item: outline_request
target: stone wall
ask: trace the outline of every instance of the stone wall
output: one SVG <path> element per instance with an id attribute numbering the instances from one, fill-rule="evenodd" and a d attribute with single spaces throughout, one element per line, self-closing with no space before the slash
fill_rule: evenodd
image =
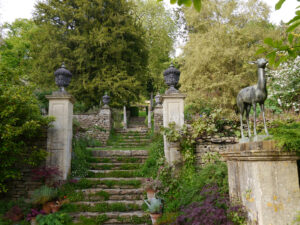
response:
<path id="1" fill-rule="evenodd" d="M 32 178 L 32 172 L 31 172 L 33 168 L 29 168 L 27 167 L 22 169 L 21 170 L 21 174 L 20 179 L 15 179 L 8 183 L 8 192 L 3 196 L 1 197 L 8 197 L 13 199 L 16 200 L 21 197 L 28 198 L 29 198 L 30 193 L 32 193 L 35 189 L 39 188 L 42 184 L 41 182 L 35 181 Z M 36 141 L 36 145 L 38 148 L 45 149 L 46 151 L 47 145 L 47 129 L 44 129 L 43 132 L 42 137 Z M 43 165 L 46 163 L 44 162 L 41 164 Z"/>
<path id="2" fill-rule="evenodd" d="M 80 128 L 75 134 L 77 137 L 86 135 L 95 139 L 99 141 L 104 145 L 106 145 L 106 143 L 109 137 L 112 126 L 111 110 L 108 108 L 103 108 L 96 114 L 89 114 L 73 115 L 73 119 L 75 119 L 79 122 L 80 126 Z"/>
<path id="3" fill-rule="evenodd" d="M 163 110 L 162 106 L 156 106 L 154 109 L 154 131 L 157 133 L 161 132 L 160 131 L 160 127 L 164 126 L 163 125 Z"/>
<path id="4" fill-rule="evenodd" d="M 202 165 L 206 162 L 214 160 L 216 155 L 218 155 L 221 151 L 225 151 L 231 148 L 232 145 L 238 142 L 238 139 L 234 137 L 212 137 L 208 136 L 197 140 L 196 149 L 196 161 L 197 165 Z M 222 162 L 223 161 L 225 159 L 221 158 Z"/>

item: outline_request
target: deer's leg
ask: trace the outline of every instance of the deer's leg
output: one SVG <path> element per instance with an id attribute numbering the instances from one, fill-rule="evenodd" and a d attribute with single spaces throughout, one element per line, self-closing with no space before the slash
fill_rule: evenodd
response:
<path id="1" fill-rule="evenodd" d="M 241 134 L 241 138 L 244 139 L 243 126 L 243 114 L 245 113 L 241 112 L 240 113 L 240 124 Z"/>
<path id="2" fill-rule="evenodd" d="M 254 136 L 257 136 L 256 127 L 256 103 L 253 103 L 254 117 Z"/>
<path id="3" fill-rule="evenodd" d="M 249 116 L 251 108 L 251 105 L 247 105 L 246 108 L 246 116 L 248 131 L 248 136 L 250 139 L 251 135 L 251 129 L 249 120 Z"/>
<path id="4" fill-rule="evenodd" d="M 269 135 L 267 128 L 265 117 L 264 108 L 264 104 L 260 104 L 260 107 L 262 112 L 264 125 L 265 132 L 268 137 Z"/>

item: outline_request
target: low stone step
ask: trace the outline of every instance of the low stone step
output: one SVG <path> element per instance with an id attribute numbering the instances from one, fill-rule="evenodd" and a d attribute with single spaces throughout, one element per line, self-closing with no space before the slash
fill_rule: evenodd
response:
<path id="1" fill-rule="evenodd" d="M 141 164 L 139 163 L 91 163 L 91 169 L 98 170 L 131 170 L 140 168 Z"/>
<path id="2" fill-rule="evenodd" d="M 135 157 L 144 156 L 148 156 L 148 151 L 146 150 L 92 150 L 92 155 L 96 157 L 104 157 L 121 156 L 131 156 Z"/>
<path id="3" fill-rule="evenodd" d="M 73 202 L 72 204 L 80 205 L 84 205 L 95 206 L 95 205 L 100 203 L 104 203 L 104 202 L 108 204 L 121 203 L 126 205 L 130 204 L 134 204 L 137 205 L 142 206 L 144 202 L 143 200 L 109 200 L 105 201 L 97 201 L 93 202 L 87 201 Z"/>
<path id="4" fill-rule="evenodd" d="M 131 139 L 137 139 L 135 138 L 142 139 L 149 139 L 147 135 L 148 134 L 144 134 L 134 135 L 136 136 L 132 135 L 124 135 L 126 134 L 122 135 L 122 138 Z"/>
<path id="5" fill-rule="evenodd" d="M 140 221 L 141 220 L 145 220 L 141 222 L 143 223 L 141 224 L 152 224 L 149 222 L 151 222 L 150 218 L 148 214 L 142 211 L 133 211 L 131 212 L 108 212 L 104 213 L 90 212 L 85 212 L 71 213 L 70 215 L 75 223 L 78 222 L 80 217 L 82 216 L 88 218 L 95 218 L 95 222 L 96 221 L 96 217 L 98 217 L 102 215 L 106 215 L 108 219 L 103 224 L 111 225 L 122 224 L 124 225 L 129 224 L 127 225 L 138 224 L 134 222 L 138 217 Z"/>
<path id="6" fill-rule="evenodd" d="M 112 171 L 117 172 L 135 172 L 138 170 L 134 169 L 136 170 L 89 170 L 90 172 L 97 173 L 111 173 Z"/>
<path id="7" fill-rule="evenodd" d="M 85 194 L 94 194 L 99 192 L 104 191 L 110 195 L 127 195 L 138 194 L 142 194 L 144 191 L 145 190 L 141 188 L 135 189 L 105 189 L 105 190 L 101 188 L 92 188 L 88 189 L 82 189 L 77 191 L 80 192 L 80 191 Z"/>
<path id="8" fill-rule="evenodd" d="M 114 163 L 122 162 L 127 163 L 142 163 L 146 160 L 147 156 L 140 156 L 136 157 L 93 157 L 93 162 L 97 162 Z"/>
<path id="9" fill-rule="evenodd" d="M 142 181 L 146 178 L 138 177 L 127 178 L 117 177 L 108 177 L 104 178 L 84 178 L 87 180 L 114 180 L 112 181 L 116 180 L 118 181 L 122 181 L 137 180 Z"/>

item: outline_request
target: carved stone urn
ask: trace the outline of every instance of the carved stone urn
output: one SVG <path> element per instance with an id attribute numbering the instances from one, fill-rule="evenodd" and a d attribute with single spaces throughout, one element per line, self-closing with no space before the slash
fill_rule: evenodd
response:
<path id="1" fill-rule="evenodd" d="M 169 88 L 166 92 L 166 94 L 179 93 L 179 91 L 174 87 L 178 84 L 180 76 L 180 71 L 174 67 L 173 63 L 171 63 L 170 67 L 164 71 L 164 78 L 165 82 L 169 87 Z"/>
<path id="2" fill-rule="evenodd" d="M 57 85 L 60 89 L 61 92 L 65 92 L 65 90 L 64 88 L 68 86 L 71 80 L 72 74 L 69 70 L 66 69 L 64 63 L 63 63 L 61 67 L 62 68 L 57 69 L 54 73 L 55 77 L 55 81 Z"/>
<path id="3" fill-rule="evenodd" d="M 161 106 L 162 101 L 162 97 L 158 92 L 157 95 L 155 97 L 155 101 L 157 106 Z"/>
<path id="4" fill-rule="evenodd" d="M 108 105 L 110 101 L 110 96 L 106 95 L 108 94 L 106 92 L 105 94 L 102 98 L 103 103 L 105 106 L 109 106 Z"/>

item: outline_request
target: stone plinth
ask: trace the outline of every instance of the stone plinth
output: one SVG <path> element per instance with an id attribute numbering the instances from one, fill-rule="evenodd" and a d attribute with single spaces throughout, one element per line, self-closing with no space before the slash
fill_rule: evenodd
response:
<path id="1" fill-rule="evenodd" d="M 267 140 L 269 141 L 252 142 L 233 145 L 230 151 L 220 153 L 227 160 L 228 168 L 229 190 L 231 199 L 240 201 L 244 205 L 248 215 L 248 224 L 271 225 L 282 225 L 291 224 L 297 214 L 300 210 L 300 195 L 297 162 L 299 158 L 295 154 L 281 151 L 275 147 L 275 141 Z"/>
<path id="2" fill-rule="evenodd" d="M 160 131 L 160 127 L 163 126 L 163 109 L 162 105 L 157 105 L 154 109 L 154 131 L 155 133 L 159 133 Z"/>
<path id="3" fill-rule="evenodd" d="M 162 96 L 163 102 L 163 125 L 164 127 L 168 127 L 169 123 L 174 122 L 176 123 L 177 127 L 181 128 L 184 124 L 184 103 L 185 95 L 184 95 L 180 93 L 173 93 L 171 94 L 166 94 Z M 178 156 L 171 157 L 171 153 L 177 155 L 177 153 L 171 151 L 169 144 L 165 136 L 164 139 L 164 149 L 166 160 L 166 161 L 172 165 L 174 164 L 174 161 L 170 159 L 174 159 Z"/>
<path id="4" fill-rule="evenodd" d="M 73 104 L 74 100 L 73 97 L 65 92 L 57 92 L 45 97 L 49 100 L 49 116 L 54 116 L 55 120 L 52 125 L 48 130 L 47 143 L 47 150 L 49 153 L 46 162 L 47 167 L 58 167 L 61 173 L 60 177 L 57 177 L 57 179 L 62 180 L 66 180 L 71 168 L 72 137 L 72 130 Z"/>

